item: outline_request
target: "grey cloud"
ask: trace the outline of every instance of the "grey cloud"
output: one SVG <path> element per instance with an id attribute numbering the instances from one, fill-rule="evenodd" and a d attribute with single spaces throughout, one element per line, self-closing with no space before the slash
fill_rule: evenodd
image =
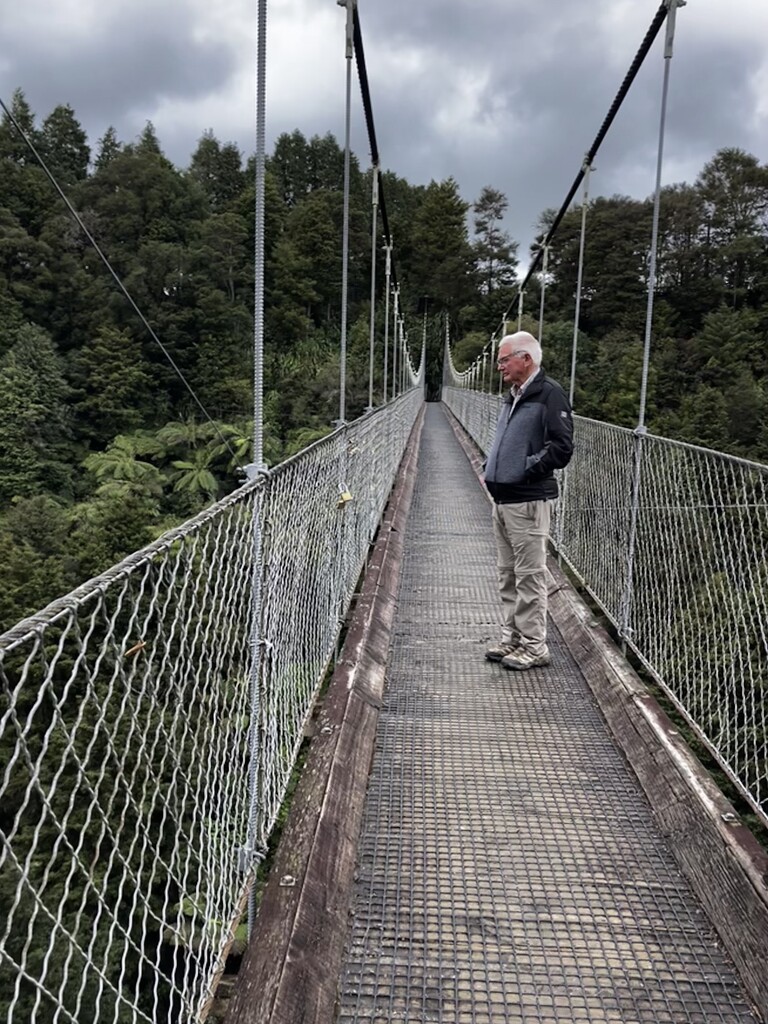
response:
<path id="1" fill-rule="evenodd" d="M 40 119 L 59 103 L 69 103 L 90 135 L 102 131 L 111 123 L 118 128 L 134 122 L 131 115 L 148 108 L 161 97 L 192 98 L 205 95 L 225 82 L 235 69 L 234 51 L 218 43 L 204 42 L 195 38 L 194 28 L 181 3 L 158 6 L 148 11 L 118 9 L 105 16 L 94 32 L 80 41 L 75 49 L 54 41 L 42 31 L 28 38 L 7 39 L 2 79 L 3 98 L 8 102 L 12 89 L 20 87 Z"/>
<path id="2" fill-rule="evenodd" d="M 421 0 L 417 3 L 395 1 L 385 4 L 372 4 L 361 9 L 360 16 L 365 41 L 377 37 L 389 39 L 393 46 L 411 47 L 415 44 L 422 48 L 447 53 L 455 53 L 458 60 L 477 57 L 490 63 L 537 59 L 537 53 L 543 57 L 546 51 L 545 40 L 551 36 L 572 36 L 576 26 L 585 28 L 599 16 L 599 4 L 591 4 L 586 12 L 581 4 L 550 2 L 546 5 L 535 5 L 523 0 L 489 0 L 482 4 L 460 0 Z"/>
<path id="3" fill-rule="evenodd" d="M 454 0 L 406 5 L 394 1 L 361 14 L 365 43 L 379 33 L 412 45 L 416 37 L 432 52 L 460 64 L 480 58 L 490 77 L 482 109 L 495 110 L 499 96 L 510 117 L 500 122 L 497 136 L 480 145 L 452 148 L 430 134 L 430 114 L 442 85 L 427 74 L 422 87 L 406 97 L 394 85 L 373 97 L 383 158 L 399 173 L 422 181 L 452 175 L 460 182 L 465 199 L 475 198 L 484 183 L 505 190 L 510 200 L 507 229 L 521 244 L 522 257 L 532 239 L 534 225 L 544 208 L 560 206 L 643 38 L 610 39 L 600 28 L 601 14 L 609 6 L 551 2 L 545 5 L 470 5 Z M 671 75 L 666 153 L 667 162 L 688 167 L 691 182 L 719 147 L 729 145 L 764 147 L 765 142 L 751 136 L 745 125 L 751 112 L 750 77 L 766 54 L 759 40 L 749 47 L 686 33 L 681 17 Z M 642 199 L 653 191 L 663 66 L 661 31 L 599 153 L 593 184 L 594 194 L 633 194 Z M 656 10 L 649 8 L 648 25 Z"/>
<path id="4" fill-rule="evenodd" d="M 746 115 L 750 114 L 753 101 L 749 81 L 765 58 L 765 47 L 756 45 L 748 48 L 713 41 L 699 44 L 695 51 L 681 48 L 675 57 L 672 70 L 672 86 L 674 90 L 670 116 L 675 137 L 683 142 L 714 152 L 716 148 L 738 144 L 738 138 L 746 145 L 765 145 L 765 139 L 752 138 L 746 126 Z M 717 141 L 713 149 L 713 139 Z"/>
<path id="5" fill-rule="evenodd" d="M 606 28 L 617 10 L 614 0 L 597 0 L 589 4 L 555 0 L 540 5 L 521 0 L 360 0 L 360 12 L 380 151 L 384 165 L 415 184 L 455 177 L 466 200 L 474 200 L 486 183 L 505 191 L 511 203 L 506 226 L 525 254 L 541 211 L 561 204 L 657 9 L 652 1 L 637 34 Z M 0 88 L 5 98 L 19 84 L 40 116 L 60 102 L 70 102 L 92 138 L 112 122 L 120 134 L 139 131 L 146 115 L 162 99 L 200 99 L 221 88 L 237 72 L 234 49 L 198 40 L 185 0 L 149 5 L 149 0 L 136 0 L 130 11 L 111 6 L 94 32 L 71 51 L 46 41 L 44 26 L 27 38 L 12 39 L 13 23 L 0 44 Z M 678 35 L 672 63 L 666 161 L 692 180 L 722 146 L 741 146 L 766 160 L 766 142 L 747 127 L 755 109 L 749 81 L 766 56 L 764 40 L 728 42 L 703 32 L 692 4 L 678 19 Z M 598 156 L 592 194 L 649 196 L 653 188 L 663 61 L 658 38 Z M 479 115 L 496 128 L 469 138 L 436 128 L 435 112 L 466 69 L 483 70 L 489 81 L 479 100 Z M 330 132 L 343 139 L 343 97 L 341 90 L 335 108 L 310 117 L 302 109 L 284 114 L 287 122 L 277 125 L 268 112 L 268 135 L 299 128 L 308 135 Z M 164 149 L 177 164 L 185 164 L 207 124 L 194 130 L 164 125 L 159 132 Z M 421 54 L 418 76 L 383 77 L 394 52 Z M 253 150 L 253 110 L 245 109 L 234 139 L 247 154 Z M 369 154 L 357 95 L 353 144 L 363 166 Z M 213 123 L 209 126 L 222 139 L 232 134 Z M 339 9 L 339 33 L 343 33 L 343 11 Z"/>

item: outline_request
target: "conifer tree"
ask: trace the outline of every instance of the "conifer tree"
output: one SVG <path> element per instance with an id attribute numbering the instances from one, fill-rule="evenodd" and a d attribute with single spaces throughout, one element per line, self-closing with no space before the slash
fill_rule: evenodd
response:
<path id="1" fill-rule="evenodd" d="M 90 160 L 90 152 L 85 131 L 76 119 L 72 108 L 68 105 L 59 105 L 44 119 L 39 136 L 39 151 L 49 169 L 65 192 L 76 183 L 86 179 Z"/>
<path id="2" fill-rule="evenodd" d="M 229 209 L 245 187 L 245 177 L 242 167 L 242 157 L 238 148 L 232 143 L 221 146 L 211 130 L 203 134 L 193 155 L 188 173 L 191 179 L 199 184 L 207 197 L 213 214 Z"/>
<path id="3" fill-rule="evenodd" d="M 474 282 L 473 254 L 468 239 L 466 219 L 468 204 L 461 199 L 456 181 L 451 177 L 440 183 L 432 181 L 425 191 L 415 218 L 412 239 L 414 250 L 412 265 L 414 281 L 409 281 L 408 288 L 418 297 L 427 296 L 439 307 L 454 313 L 472 298 Z"/>
<path id="4" fill-rule="evenodd" d="M 69 420 L 65 405 L 67 389 L 58 356 L 48 336 L 35 327 L 24 325 L 9 332 L 7 351 L 0 361 L 0 509 L 16 496 L 29 496 L 46 491 L 52 494 L 64 495 L 68 493 L 71 479 L 70 452 L 68 448 Z"/>
<path id="5" fill-rule="evenodd" d="M 489 186 L 484 186 L 478 199 L 473 206 L 475 239 L 474 248 L 481 291 L 488 295 L 509 284 L 513 281 L 516 265 L 517 243 L 513 242 L 501 226 L 504 215 L 509 205 L 507 197 L 500 191 Z"/>
<path id="6" fill-rule="evenodd" d="M 25 166 L 35 161 L 18 128 L 35 143 L 37 141 L 36 118 L 22 90 L 18 87 L 13 94 L 11 103 L 9 107 L 13 120 L 5 112 L 0 123 L 0 159 L 7 159 L 20 166 Z"/>
<path id="7" fill-rule="evenodd" d="M 123 145 L 119 140 L 115 129 L 110 125 L 98 143 L 97 155 L 95 161 L 95 168 L 97 171 L 102 170 L 123 150 Z"/>
<path id="8" fill-rule="evenodd" d="M 730 305 L 737 308 L 747 302 L 765 277 L 765 239 L 768 226 L 768 167 L 762 167 L 756 157 L 736 148 L 728 148 L 719 151 L 703 170 L 697 182 L 697 188 L 704 204 L 706 249 L 712 260 L 715 273 L 719 275 Z"/>

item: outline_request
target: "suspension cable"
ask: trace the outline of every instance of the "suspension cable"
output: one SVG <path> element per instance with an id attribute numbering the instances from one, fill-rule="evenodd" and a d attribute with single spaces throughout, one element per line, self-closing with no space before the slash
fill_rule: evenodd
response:
<path id="1" fill-rule="evenodd" d="M 398 282 L 393 252 L 393 241 L 387 211 L 383 179 L 374 121 L 371 97 L 358 9 L 355 3 L 353 14 L 353 40 L 356 63 L 374 173 L 378 177 L 379 183 L 378 201 L 382 220 L 382 227 L 385 243 L 389 248 L 390 274 L 393 289 L 397 289 Z"/>
<path id="2" fill-rule="evenodd" d="M 356 7 L 356 0 L 337 0 L 338 5 L 346 7 L 345 60 L 346 68 L 345 134 L 344 157 L 343 192 L 342 256 L 340 365 L 339 384 L 339 414 L 335 426 L 343 426 L 346 422 L 346 365 L 347 349 L 348 281 L 350 210 L 350 174 L 351 98 L 351 69 L 353 54 L 353 12 Z"/>
<path id="3" fill-rule="evenodd" d="M 264 475 L 266 468 L 263 457 L 263 360 L 264 338 L 265 186 L 266 69 L 267 0 L 258 0 L 256 54 L 256 136 L 254 226 L 254 326 L 253 399 L 254 417 L 253 440 L 253 462 L 245 469 L 252 480 Z M 261 524 L 261 508 L 259 501 L 253 505 L 251 527 L 251 615 L 249 633 L 250 659 L 249 663 L 248 776 L 248 816 L 245 852 L 247 870 L 252 872 L 264 857 L 264 844 L 259 833 L 259 821 L 262 808 L 260 768 L 262 753 L 261 717 L 263 653 L 263 557 L 264 541 Z M 247 933 L 250 942 L 253 936 L 257 909 L 257 887 L 252 877 L 248 892 Z"/>
<path id="4" fill-rule="evenodd" d="M 256 144 L 255 167 L 254 230 L 254 313 L 253 404 L 254 414 L 253 437 L 253 465 L 246 468 L 251 477 L 266 470 L 263 454 L 263 377 L 265 332 L 264 327 L 265 285 L 265 183 L 266 173 L 265 144 L 266 122 L 266 41 L 267 21 L 266 0 L 258 0 L 256 92 Z"/>
<path id="5" fill-rule="evenodd" d="M 166 347 L 161 341 L 130 293 L 65 193 L 34 144 L 1 97 L 0 106 L 8 119 L 20 135 L 98 256 L 149 334 L 161 351 L 206 419 L 213 427 L 224 445 L 240 468 L 244 469 L 243 464 L 216 422 L 208 413 L 201 401 Z"/>
<path id="6" fill-rule="evenodd" d="M 518 287 L 518 293 L 522 292 L 532 277 L 538 270 L 544 254 L 569 207 L 584 177 L 586 170 L 592 163 L 607 133 L 668 14 L 669 6 L 667 0 L 663 0 L 654 17 L 606 116 L 559 211 L 541 243 L 522 282 Z M 506 310 L 502 323 L 502 329 L 515 302 L 516 298 Z"/>

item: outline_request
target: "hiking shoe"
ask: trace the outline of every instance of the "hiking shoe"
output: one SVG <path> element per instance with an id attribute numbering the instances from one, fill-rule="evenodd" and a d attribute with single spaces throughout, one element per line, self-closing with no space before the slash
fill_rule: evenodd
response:
<path id="1" fill-rule="evenodd" d="M 487 649 L 485 653 L 485 659 L 494 662 L 500 662 L 506 657 L 517 651 L 520 644 L 519 640 L 504 641 L 502 640 L 494 644 Z"/>
<path id="2" fill-rule="evenodd" d="M 522 647 L 518 648 L 501 659 L 501 664 L 505 669 L 514 670 L 524 670 L 532 668 L 548 666 L 551 662 L 551 658 L 549 653 L 536 654 Z"/>

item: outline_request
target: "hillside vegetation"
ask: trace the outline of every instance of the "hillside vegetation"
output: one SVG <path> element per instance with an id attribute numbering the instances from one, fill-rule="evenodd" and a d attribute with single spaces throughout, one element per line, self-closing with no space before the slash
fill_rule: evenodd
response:
<path id="1" fill-rule="evenodd" d="M 9 119 L 0 124 L 0 631 L 64 593 L 234 488 L 251 456 L 254 162 L 209 132 L 202 136 L 186 170 L 168 161 L 151 124 L 130 144 L 109 129 L 92 153 L 73 109 L 61 104 L 40 122 L 17 91 L 12 110 L 197 397 L 192 395 L 106 270 Z M 768 460 L 765 332 L 768 325 L 768 169 L 739 149 L 723 149 L 704 167 L 696 182 L 668 187 L 663 198 L 648 419 L 650 430 L 760 460 Z M 333 428 L 338 400 L 344 154 L 333 136 L 306 138 L 296 131 L 279 137 L 268 159 L 266 189 L 265 455 L 272 465 Z M 446 313 L 460 366 L 473 361 L 515 299 L 519 246 L 502 229 L 509 198 L 490 185 L 469 205 L 453 179 L 416 186 L 388 171 L 384 186 L 410 349 L 415 363 L 426 336 L 428 397 L 438 397 Z M 615 195 L 590 204 L 576 390 L 576 412 L 630 426 L 637 417 L 652 203 Z M 367 407 L 370 300 L 371 177 L 353 157 L 351 175 L 347 418 L 353 419 Z M 566 384 L 570 365 L 580 210 L 566 216 L 549 255 L 544 365 Z M 382 401 L 383 300 L 377 303 L 376 403 Z M 528 292 L 527 310 L 538 310 L 538 295 Z M 383 248 L 376 276 L 383 296 Z M 553 214 L 546 210 L 539 221 L 543 235 Z"/>

